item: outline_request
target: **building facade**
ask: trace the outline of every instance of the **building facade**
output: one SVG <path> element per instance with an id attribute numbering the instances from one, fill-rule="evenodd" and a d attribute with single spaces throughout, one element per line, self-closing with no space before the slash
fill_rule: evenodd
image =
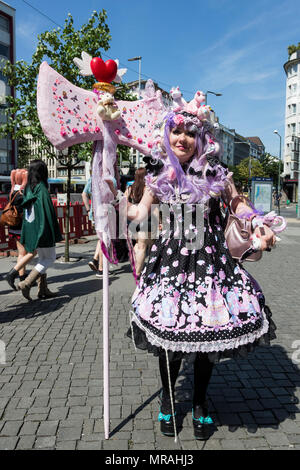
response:
<path id="1" fill-rule="evenodd" d="M 259 137 L 255 136 L 256 137 L 246 137 L 247 140 L 250 144 L 250 154 L 251 158 L 255 158 L 259 160 L 262 158 L 265 153 L 265 147 L 263 143 Z"/>
<path id="2" fill-rule="evenodd" d="M 300 130 L 300 50 L 297 50 L 291 54 L 288 61 L 284 64 L 284 68 L 286 75 L 286 97 L 285 120 L 285 135 L 284 142 L 283 163 L 284 161 L 283 183 L 284 189 L 287 194 L 289 199 L 293 201 L 297 200 L 299 164 L 299 152 Z"/>
<path id="3" fill-rule="evenodd" d="M 233 131 L 234 130 L 229 129 L 223 125 L 219 123 L 219 131 L 218 136 L 217 136 L 221 143 L 223 148 L 222 161 L 227 165 L 233 165 L 234 163 L 234 139 L 235 135 Z"/>
<path id="4" fill-rule="evenodd" d="M 15 63 L 15 9 L 11 7 L 4 2 L 0 1 L 0 120 L 1 124 L 5 123 L 8 117 L 5 115 L 6 101 L 6 96 L 14 94 L 14 89 L 7 85 L 7 78 L 2 74 L 3 63 L 1 62 L 9 60 L 10 62 Z M 1 139 L 0 140 L 0 175 L 10 175 L 11 170 L 16 167 L 17 161 L 16 142 L 12 140 L 9 135 Z"/>
<path id="5" fill-rule="evenodd" d="M 30 135 L 26 135 L 30 151 L 30 155 L 32 155 L 32 160 L 39 158 L 43 160 L 46 163 L 48 170 L 49 183 L 55 187 L 56 184 L 59 193 L 65 192 L 65 187 L 67 180 L 67 169 L 63 162 L 64 157 L 63 152 L 59 152 L 55 147 L 51 146 L 51 153 L 57 157 L 49 156 L 48 152 L 41 149 L 39 141 L 34 141 Z M 71 170 L 71 190 L 77 192 L 82 191 L 86 183 L 90 176 L 91 162 L 81 161 Z"/>

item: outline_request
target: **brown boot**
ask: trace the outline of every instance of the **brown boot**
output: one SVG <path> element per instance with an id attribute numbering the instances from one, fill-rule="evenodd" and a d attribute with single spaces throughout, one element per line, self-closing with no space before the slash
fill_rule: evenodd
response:
<path id="1" fill-rule="evenodd" d="M 42 274 L 38 280 L 38 298 L 43 299 L 55 297 L 57 296 L 57 293 L 54 293 L 50 291 L 47 285 L 47 276 L 46 274 Z"/>
<path id="2" fill-rule="evenodd" d="M 35 281 L 40 277 L 40 273 L 36 269 L 32 269 L 32 270 L 28 275 L 25 280 L 19 283 L 17 287 L 18 289 L 22 291 L 22 294 L 26 299 L 31 301 L 32 299 L 29 294 L 30 294 L 30 290 Z"/>

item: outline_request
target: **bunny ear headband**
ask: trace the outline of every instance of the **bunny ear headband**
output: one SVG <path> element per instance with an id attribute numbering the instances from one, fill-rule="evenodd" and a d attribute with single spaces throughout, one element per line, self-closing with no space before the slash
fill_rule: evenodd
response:
<path id="1" fill-rule="evenodd" d="M 211 126 L 213 125 L 211 117 L 211 107 L 205 104 L 205 94 L 201 91 L 196 92 L 193 99 L 188 103 L 183 99 L 178 86 L 177 89 L 172 89 L 170 93 L 173 99 L 172 111 L 166 116 L 166 124 L 171 128 L 182 125 L 190 131 L 197 133 L 203 126 L 205 122 Z"/>

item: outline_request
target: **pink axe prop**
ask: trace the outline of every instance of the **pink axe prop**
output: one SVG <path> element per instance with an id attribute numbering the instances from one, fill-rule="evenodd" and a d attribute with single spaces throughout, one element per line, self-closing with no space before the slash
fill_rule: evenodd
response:
<path id="1" fill-rule="evenodd" d="M 145 99 L 130 102 L 126 101 L 115 101 L 113 97 L 115 89 L 111 81 L 120 81 L 124 70 L 118 70 L 118 61 L 108 61 L 104 62 L 99 58 L 92 58 L 87 54 L 83 52 L 82 59 L 74 59 L 75 63 L 81 68 L 80 73 L 85 76 L 93 73 L 98 81 L 94 86 L 93 91 L 85 90 L 72 84 L 53 69 L 45 61 L 41 64 L 38 78 L 37 99 L 37 109 L 41 125 L 44 133 L 53 146 L 60 150 L 64 149 L 73 145 L 91 141 L 95 141 L 93 163 L 92 191 L 95 226 L 97 234 L 100 239 L 104 255 L 103 260 L 103 369 L 104 387 L 103 391 L 104 407 L 104 427 L 105 439 L 109 438 L 109 305 L 109 279 L 108 262 L 118 263 L 112 248 L 111 240 L 114 236 L 114 227 L 109 216 L 109 206 L 114 198 L 105 179 L 114 178 L 114 166 L 116 159 L 116 150 L 118 143 L 134 148 L 145 155 L 150 153 L 155 124 L 161 121 L 166 111 L 160 90 L 155 92 L 153 81 L 149 80 L 146 85 Z"/>

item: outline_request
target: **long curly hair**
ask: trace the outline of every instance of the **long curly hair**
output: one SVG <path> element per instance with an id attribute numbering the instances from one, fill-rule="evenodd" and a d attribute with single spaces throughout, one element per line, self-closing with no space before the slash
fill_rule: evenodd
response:
<path id="1" fill-rule="evenodd" d="M 222 154 L 222 146 L 217 138 L 215 129 L 211 122 L 202 122 L 202 125 L 195 129 L 196 125 L 191 128 L 195 131 L 196 149 L 195 153 L 188 162 L 182 165 L 174 154 L 170 146 L 169 136 L 172 129 L 177 126 L 174 120 L 176 113 L 170 112 L 166 117 L 161 126 L 157 129 L 156 138 L 156 143 L 151 153 L 153 164 L 159 161 L 164 164 L 157 177 L 153 178 L 151 174 L 146 176 L 146 184 L 155 195 L 163 202 L 168 202 L 176 199 L 176 186 L 179 190 L 180 194 L 186 194 L 189 203 L 205 202 L 213 196 L 217 197 L 224 188 L 228 179 L 227 170 L 219 165 L 217 169 L 213 170 L 214 165 L 209 163 L 213 160 L 214 164 L 218 162 Z M 206 167 L 210 171 L 206 172 Z M 195 119 L 193 115 L 191 119 Z"/>

